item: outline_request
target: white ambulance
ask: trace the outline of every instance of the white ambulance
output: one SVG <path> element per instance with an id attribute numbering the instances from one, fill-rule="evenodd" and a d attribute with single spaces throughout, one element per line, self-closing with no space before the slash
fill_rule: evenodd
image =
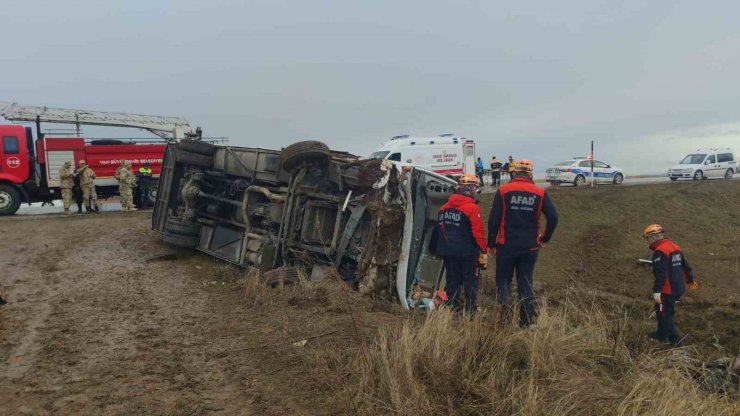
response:
<path id="1" fill-rule="evenodd" d="M 370 158 L 379 159 L 388 159 L 401 166 L 413 166 L 451 177 L 456 177 L 465 173 L 476 174 L 476 156 L 475 141 L 452 134 L 443 134 L 438 136 L 424 137 L 412 137 L 408 135 L 395 136 L 390 140 L 382 144 L 378 150 L 370 155 Z"/>

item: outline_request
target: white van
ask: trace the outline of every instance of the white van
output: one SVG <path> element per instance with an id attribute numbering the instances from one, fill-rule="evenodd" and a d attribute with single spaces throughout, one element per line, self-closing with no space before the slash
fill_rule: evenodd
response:
<path id="1" fill-rule="evenodd" d="M 700 180 L 708 178 L 722 178 L 731 179 L 738 170 L 738 163 L 733 151 L 728 148 L 723 149 L 700 149 L 686 156 L 678 165 L 674 165 L 668 172 L 669 178 L 673 181 L 680 179 L 687 179 Z"/>
<path id="2" fill-rule="evenodd" d="M 428 137 L 412 137 L 408 135 L 395 136 L 390 140 L 382 144 L 378 150 L 370 155 L 370 158 L 379 159 L 388 159 L 401 166 L 413 166 L 451 177 L 456 177 L 468 172 L 475 175 L 476 165 L 475 141 L 450 134 L 443 134 L 438 136 Z"/>

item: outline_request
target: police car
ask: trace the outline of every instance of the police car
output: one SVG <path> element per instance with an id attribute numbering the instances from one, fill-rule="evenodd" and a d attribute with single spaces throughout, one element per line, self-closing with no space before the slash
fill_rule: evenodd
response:
<path id="1" fill-rule="evenodd" d="M 591 172 L 592 160 L 585 158 L 574 158 L 555 164 L 546 170 L 546 180 L 553 186 L 557 186 L 563 183 L 571 183 L 575 186 L 581 186 L 591 181 Z M 610 183 L 618 185 L 622 183 L 624 179 L 624 174 L 622 169 L 618 168 L 597 160 L 593 160 L 594 183 Z"/>

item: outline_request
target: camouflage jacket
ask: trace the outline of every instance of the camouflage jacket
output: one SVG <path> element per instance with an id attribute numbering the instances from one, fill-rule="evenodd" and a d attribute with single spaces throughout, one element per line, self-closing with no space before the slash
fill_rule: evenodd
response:
<path id="1" fill-rule="evenodd" d="M 64 167 L 59 171 L 60 183 L 60 189 L 72 189 L 74 185 L 74 173 L 72 169 L 68 167 Z"/>
<path id="2" fill-rule="evenodd" d="M 131 169 L 124 167 L 119 171 L 117 179 L 119 180 L 119 184 L 127 186 L 132 187 L 136 185 L 136 177 L 133 173 Z"/>
<path id="3" fill-rule="evenodd" d="M 80 183 L 82 187 L 87 186 L 94 185 L 94 180 L 96 176 L 95 172 L 89 167 L 85 167 L 77 170 L 77 174 L 78 174 L 80 178 Z"/>

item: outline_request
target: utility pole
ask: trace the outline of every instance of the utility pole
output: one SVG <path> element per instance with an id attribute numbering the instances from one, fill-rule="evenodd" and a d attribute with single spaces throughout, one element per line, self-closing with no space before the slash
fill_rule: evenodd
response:
<path id="1" fill-rule="evenodd" d="M 594 140 L 592 140 L 591 143 L 591 150 L 590 154 L 591 164 L 591 185 L 592 189 L 595 185 L 594 176 L 594 157 L 595 159 L 594 152 Z"/>

